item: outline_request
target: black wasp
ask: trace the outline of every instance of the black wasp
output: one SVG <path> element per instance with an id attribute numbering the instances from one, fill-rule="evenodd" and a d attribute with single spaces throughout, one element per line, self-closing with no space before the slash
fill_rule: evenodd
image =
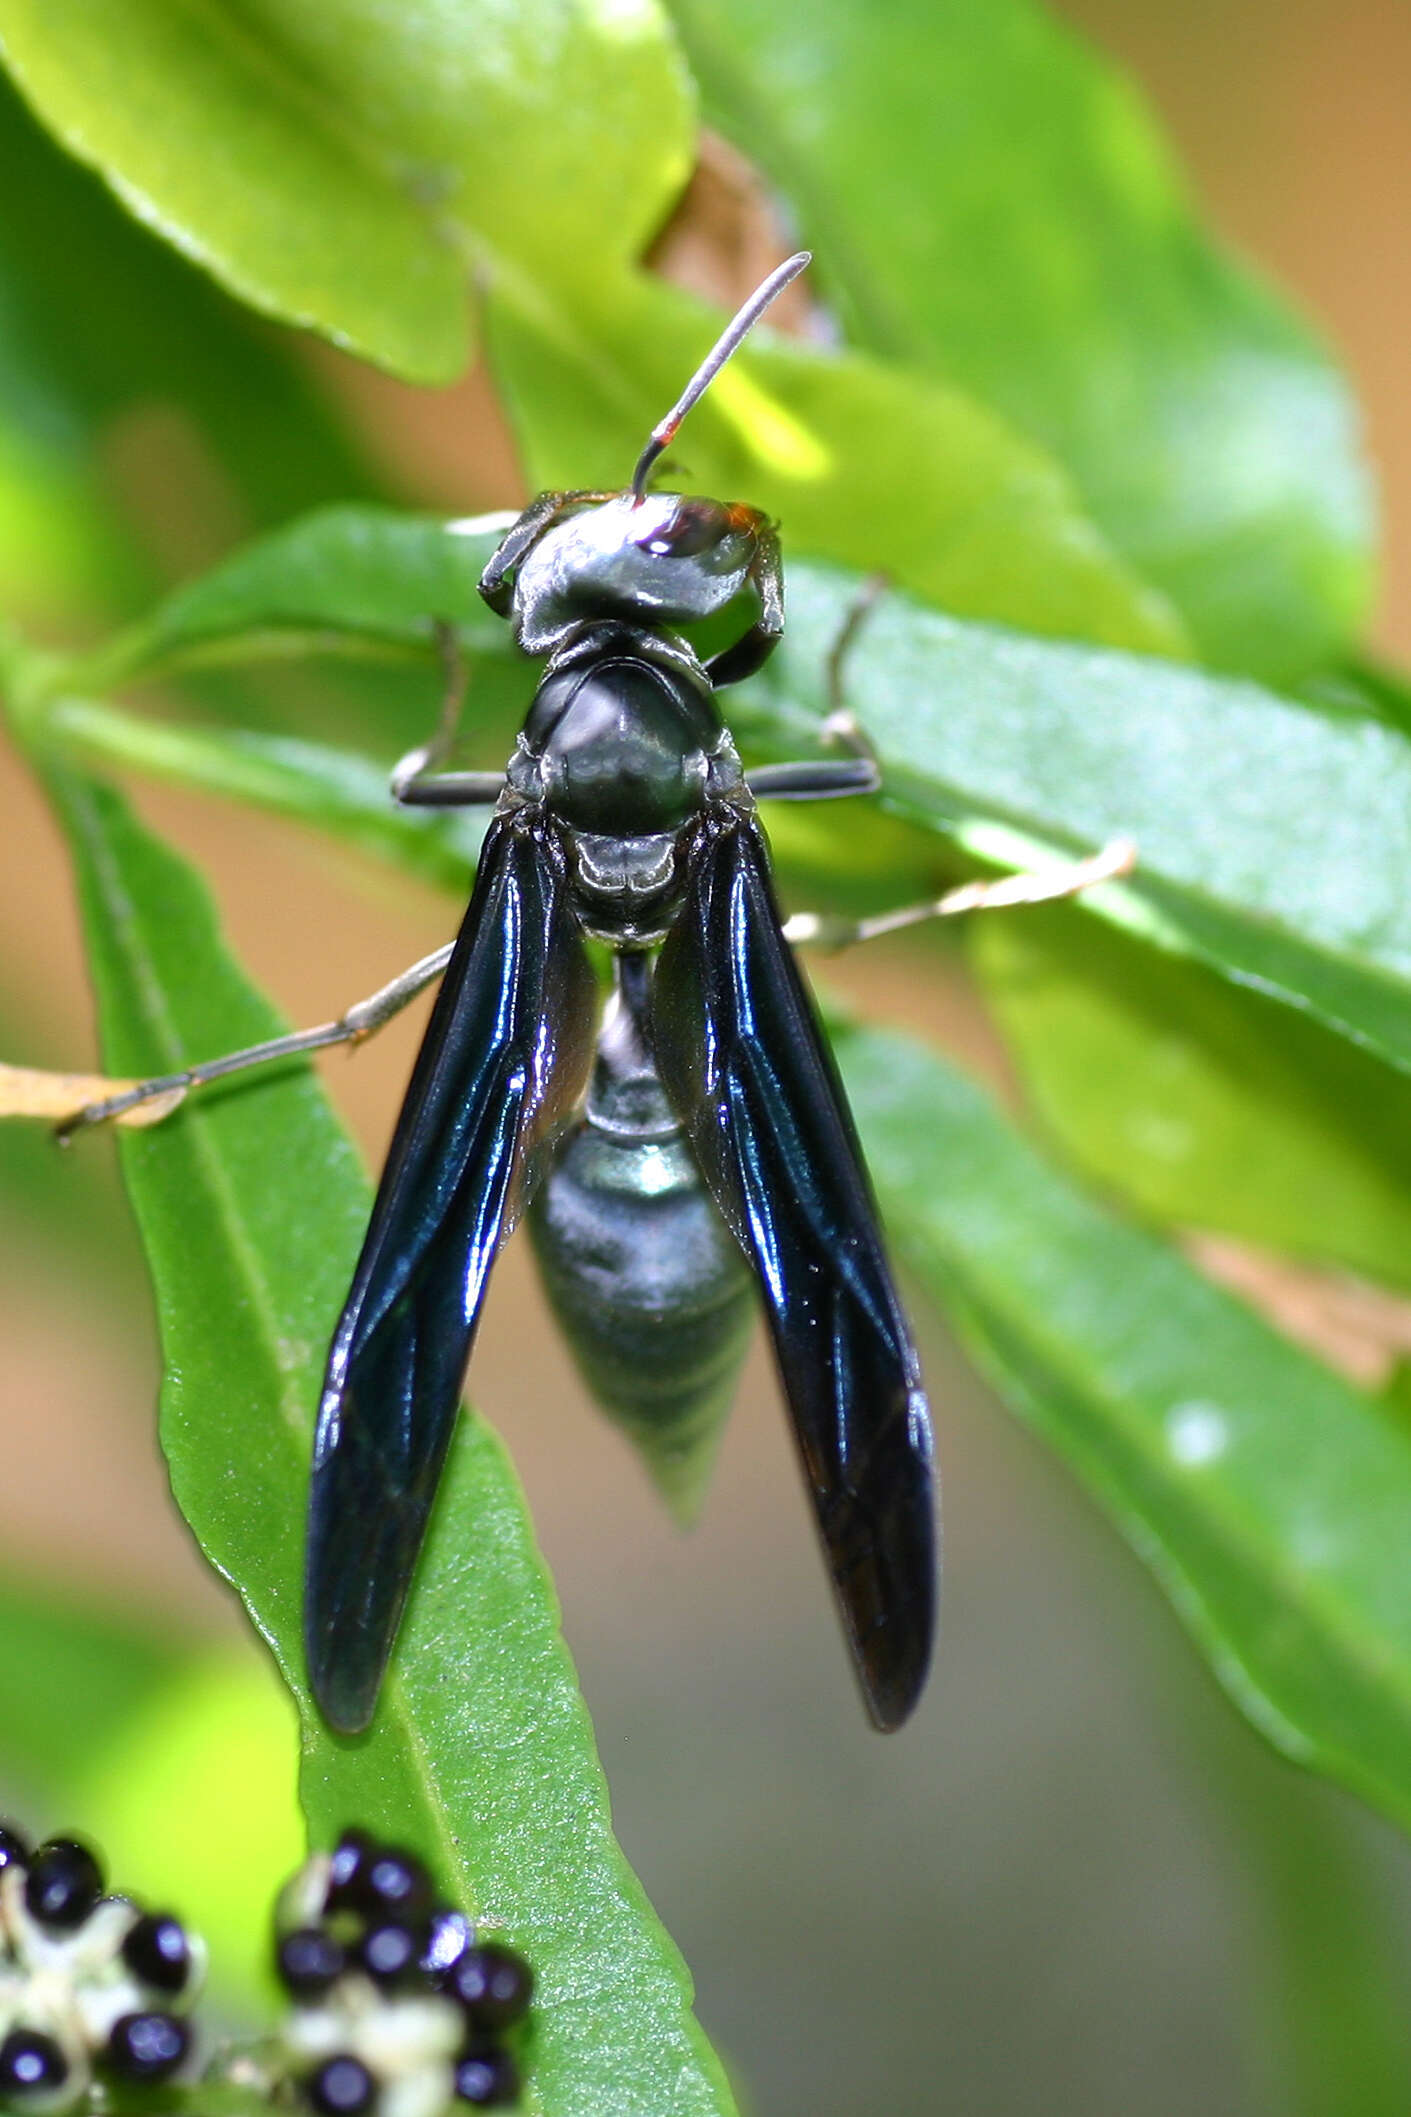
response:
<path id="1" fill-rule="evenodd" d="M 83 1119 L 112 1115 L 142 1096 L 369 1031 L 445 969 L 393 1140 L 352 1287 L 332 1341 L 316 1429 L 307 1546 L 305 1633 L 311 1688 L 330 1723 L 351 1733 L 371 1720 L 445 1458 L 492 1261 L 533 1194 L 535 1239 L 550 1292 L 595 1393 L 618 1414 L 673 1423 L 683 1432 L 732 1385 L 756 1289 L 762 1301 L 828 1564 L 868 1711 L 878 1728 L 895 1728 L 916 1705 L 931 1654 L 936 1578 L 930 1427 L 916 1351 L 894 1288 L 855 1132 L 828 1049 L 782 927 L 755 798 L 823 798 L 873 790 L 879 774 L 853 728 L 853 755 L 742 771 L 716 692 L 758 671 L 783 632 L 782 571 L 775 527 L 751 506 L 646 489 L 651 465 L 759 315 L 810 260 L 802 252 L 775 271 L 740 310 L 646 446 L 626 491 L 541 494 L 508 530 L 478 584 L 525 652 L 548 660 L 505 773 L 437 773 L 445 736 L 401 762 L 392 789 L 404 804 L 494 806 L 459 939 L 337 1022 L 205 1065 L 90 1108 Z M 748 599 L 754 612 L 734 641 L 703 662 L 679 630 Z M 613 990 L 601 1025 L 587 938 L 612 950 Z"/>
<path id="2" fill-rule="evenodd" d="M 929 1426 L 916 1355 L 886 1265 L 852 1126 L 776 909 L 755 794 L 832 795 L 876 784 L 871 761 L 850 757 L 744 775 L 715 694 L 761 666 L 783 630 L 782 578 L 775 530 L 754 508 L 645 490 L 650 468 L 693 402 L 766 304 L 808 260 L 799 256 L 758 289 L 648 444 L 626 492 L 543 494 L 508 531 L 479 585 L 525 652 L 549 658 L 505 776 L 430 775 L 427 752 L 406 761 L 395 782 L 403 802 L 495 801 L 474 890 L 403 1106 L 350 1296 L 334 1336 L 315 1440 L 306 1590 L 306 1643 L 313 1689 L 334 1724 L 357 1729 L 369 1720 L 447 1447 L 490 1264 L 532 1189 L 548 1174 L 539 1243 L 586 1329 L 598 1324 L 594 1380 L 609 1392 L 648 1365 L 673 1388 L 672 1319 L 698 1317 L 701 1281 L 722 1279 L 714 1217 L 695 1183 L 668 1252 L 686 1282 L 666 1291 L 666 1333 L 642 1331 L 639 1294 L 664 1263 L 643 1174 L 682 1134 L 721 1216 L 755 1269 L 844 1618 L 871 1713 L 885 1727 L 906 1717 L 924 1679 L 932 1628 L 934 1568 Z M 677 628 L 719 613 L 752 589 L 759 608 L 735 642 L 703 664 Z M 584 943 L 589 934 L 610 944 L 616 974 L 586 1111 L 565 1155 L 563 1141 L 592 1069 L 598 991 Z M 617 1180 L 591 1166 L 617 1146 Z"/>

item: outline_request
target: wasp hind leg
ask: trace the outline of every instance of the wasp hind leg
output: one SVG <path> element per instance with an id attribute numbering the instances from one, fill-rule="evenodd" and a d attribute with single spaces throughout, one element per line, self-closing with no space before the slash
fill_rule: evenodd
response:
<path id="1" fill-rule="evenodd" d="M 940 917 L 952 917 L 972 912 L 1034 905 L 1074 896 L 1131 873 L 1137 862 L 1137 847 L 1130 838 L 1116 838 L 1091 856 L 960 885 L 935 899 L 900 907 L 867 919 L 849 920 L 824 914 L 796 913 L 784 923 L 785 937 L 792 943 L 842 948 Z"/>
<path id="2" fill-rule="evenodd" d="M 138 1082 L 109 1098 L 85 1106 L 55 1128 L 57 1137 L 65 1142 L 80 1130 L 117 1118 L 141 1104 L 168 1095 L 179 1100 L 185 1091 L 251 1068 L 343 1043 L 357 1044 L 381 1028 L 445 971 L 453 944 L 445 944 L 332 1021 L 266 1041 L 177 1072 Z"/>

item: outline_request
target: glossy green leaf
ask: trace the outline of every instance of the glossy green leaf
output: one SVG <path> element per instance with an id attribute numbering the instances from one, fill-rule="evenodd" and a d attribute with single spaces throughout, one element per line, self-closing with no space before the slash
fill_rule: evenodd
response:
<path id="1" fill-rule="evenodd" d="M 326 498 L 366 492 L 368 476 L 294 358 L 293 345 L 269 333 L 126 215 L 96 179 L 53 146 L 7 81 L 0 81 L 0 191 L 26 205 L 0 219 L 0 582 L 10 603 L 47 617 L 73 606 L 125 609 L 149 599 L 180 536 L 204 556 L 215 538 L 246 534 Z"/>
<path id="2" fill-rule="evenodd" d="M 762 334 L 717 379 L 672 450 L 673 477 L 697 491 L 747 499 L 784 522 L 790 553 L 805 551 L 875 571 L 965 616 L 995 619 L 1038 631 L 1165 653 L 1182 653 L 1186 637 L 1170 604 L 1144 584 L 1097 530 L 1070 480 L 1046 453 L 964 389 L 872 358 Z M 493 289 L 486 322 L 496 373 L 534 487 L 620 487 L 626 482 L 648 431 L 677 397 L 722 321 L 674 286 L 625 272 L 579 294 L 571 335 L 521 301 L 514 287 Z"/>
<path id="3" fill-rule="evenodd" d="M 1292 1757 L 1342 1780 L 1405 1826 L 1411 1815 L 1411 1437 L 1356 1392 L 1279 1337 L 1156 1240 L 1108 1215 L 1049 1170 L 980 1091 L 920 1047 L 893 1036 L 849 1033 L 838 1050 L 885 1216 L 902 1258 L 957 1319 L 972 1350 L 1015 1410 L 1070 1462 L 1156 1574 L 1227 1689 L 1256 1725 Z"/>
<path id="4" fill-rule="evenodd" d="M 1351 392 L 1305 326 L 1204 234 L 1174 159 L 1139 96 L 1116 69 L 1030 0 L 907 0 L 881 10 L 864 0 L 834 0 L 822 11 L 803 0 L 668 0 L 705 95 L 707 117 L 774 178 L 817 248 L 820 277 L 854 345 L 923 368 L 970 392 L 1065 464 L 1106 537 L 1181 608 L 1207 657 L 1275 678 L 1299 672 L 1328 655 L 1365 616 L 1370 586 L 1370 501 Z"/>
<path id="5" fill-rule="evenodd" d="M 79 757 L 225 796 L 326 829 L 363 850 L 448 889 L 463 891 L 477 859 L 487 819 L 485 811 L 398 808 L 389 797 L 387 771 L 354 753 L 248 731 L 224 731 L 146 720 L 92 701 L 65 699 L 49 723 Z"/>
<path id="6" fill-rule="evenodd" d="M 199 1098 L 125 1156 L 125 1170 L 154 1274 L 167 1368 L 161 1427 L 176 1495 L 213 1564 L 237 1584 L 304 1712 L 304 1798 L 315 1838 L 325 1843 L 351 1816 L 418 1846 L 465 1905 L 527 1950 L 539 1978 L 528 2110 L 591 2117 L 612 2106 L 712 2114 L 733 2108 L 723 2076 L 688 2013 L 690 1982 L 611 1837 L 605 1788 L 517 1487 L 499 1445 L 479 1419 L 463 1421 L 396 1658 L 372 1731 L 355 1741 L 330 1736 L 305 1700 L 299 1643 L 302 1518 L 310 1430 L 325 1350 L 366 1219 L 368 1188 L 311 1075 L 298 1066 Z M 179 860 L 137 826 L 114 796 L 58 771 L 52 782 L 74 849 L 110 1066 L 162 1067 L 270 1034 L 277 1023 L 223 954 L 205 895 Z"/>
<path id="7" fill-rule="evenodd" d="M 1311 1021 L 1218 979 L 1202 966 L 1169 958 L 1063 906 L 975 922 L 972 943 L 989 999 L 1039 1117 L 1080 1168 L 1157 1220 L 1220 1231 L 1313 1261 L 1338 1264 L 1390 1285 L 1411 1287 L 1411 1082 Z"/>
<path id="8" fill-rule="evenodd" d="M 3 0 L 0 18 L 5 60 L 43 121 L 72 153 L 98 170 L 130 210 L 258 309 L 318 330 L 415 381 L 450 381 L 468 358 L 469 265 L 485 257 L 559 287 L 636 253 L 689 170 L 689 103 L 684 69 L 652 0 L 583 0 L 495 9 L 447 0 L 389 9 L 377 0 L 327 0 L 304 10 L 251 0 L 236 13 L 209 0 L 175 10 L 158 0 L 130 0 L 117 10 L 97 0 Z"/>
<path id="9" fill-rule="evenodd" d="M 964 626 L 899 597 L 884 597 L 867 621 L 846 664 L 847 698 L 880 752 L 888 805 L 948 833 L 974 854 L 1009 866 L 1130 836 L 1140 857 L 1133 879 L 1088 893 L 1083 906 L 1152 945 L 1190 957 L 1309 1014 L 1403 1070 L 1411 1069 L 1411 744 L 1396 729 L 1286 700 L 1249 682 L 1214 678 L 1165 662 Z M 807 744 L 823 707 L 823 670 L 851 586 L 821 568 L 793 567 L 788 635 L 764 674 L 731 711 L 734 728 L 781 754 Z"/>
<path id="10" fill-rule="evenodd" d="M 511 515 L 451 520 L 351 504 L 319 510 L 237 551 L 195 580 L 170 593 L 151 616 L 72 672 L 72 681 L 107 685 L 190 659 L 227 654 L 252 661 L 272 653 L 311 653 L 342 638 L 369 651 L 375 643 L 430 655 L 435 619 L 451 622 L 476 661 L 515 654 L 507 626 L 487 608 L 476 590 L 481 571 Z"/>

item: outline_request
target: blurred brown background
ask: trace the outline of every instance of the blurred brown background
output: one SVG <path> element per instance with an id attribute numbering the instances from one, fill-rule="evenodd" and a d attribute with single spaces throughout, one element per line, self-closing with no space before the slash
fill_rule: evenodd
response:
<path id="1" fill-rule="evenodd" d="M 934 1322 L 925 1328 L 945 1488 L 946 1598 L 939 1666 L 917 1723 L 888 1742 L 864 1730 L 813 1549 L 771 1377 L 754 1358 L 702 1525 L 689 1540 L 674 1534 L 624 1446 L 583 1401 L 516 1241 L 499 1267 L 473 1378 L 474 1400 L 509 1437 L 557 1581 L 629 1854 L 697 1974 L 700 2010 L 758 2116 L 1003 2112 L 1005 2117 L 1154 2117 L 1340 2109 L 1326 1978 L 1304 2007 L 1300 1950 L 1346 1961 L 1347 2004 L 1410 2009 L 1411 1976 L 1386 1993 L 1358 1985 L 1364 1936 L 1388 1931 L 1411 1972 L 1411 1859 L 1391 1833 L 1267 1756 L 1226 1708 L 1135 1560 L 960 1365 Z M 1386 587 L 1375 637 L 1386 651 L 1411 659 L 1411 254 L 1411 6 L 1372 0 L 1068 0 L 1067 15 L 1129 61 L 1160 108 L 1219 226 L 1288 287 L 1336 344 L 1364 398 L 1387 507 Z M 135 1273 L 128 1328 L 115 1328 L 12 1213 L 0 1210 L 1 1547 L 29 1569 L 89 1579 L 120 1605 L 206 1633 L 236 1622 L 170 1514 L 151 1439 L 154 1351 Z M 321 1020 L 448 935 L 457 908 L 291 829 L 210 803 L 143 793 L 142 807 L 213 873 L 234 945 L 295 1021 Z M 11 1022 L 43 1022 L 46 1048 L 83 1064 L 93 1048 L 64 862 L 34 792 L 5 760 L 0 923 Z M 309 350 L 413 500 L 471 511 L 519 499 L 513 458 L 480 382 L 421 396 Z M 421 1014 L 323 1072 L 374 1163 L 387 1140 Z M 220 494 L 201 496 L 197 464 L 188 493 L 154 480 L 175 559 L 188 569 L 218 529 Z M 906 953 L 880 950 L 835 976 L 877 1012 L 916 1019 Z M 979 1064 L 991 1049 L 986 1029 L 954 974 L 925 1027 Z M 122 438 L 140 482 L 143 436 Z"/>

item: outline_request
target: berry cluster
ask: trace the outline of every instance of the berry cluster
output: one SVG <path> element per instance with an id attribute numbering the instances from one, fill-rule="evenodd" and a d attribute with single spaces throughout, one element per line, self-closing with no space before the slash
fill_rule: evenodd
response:
<path id="1" fill-rule="evenodd" d="M 68 2110 L 86 2097 L 95 2069 L 130 2081 L 157 2082 L 172 2076 L 188 2055 L 192 2036 L 183 2014 L 197 1995 L 204 1967 L 203 1944 L 170 1915 L 146 1913 L 129 1898 L 105 1895 L 103 1873 L 89 1848 L 70 1839 L 53 1839 L 32 1850 L 14 1827 L 0 1822 L 0 2106 L 36 2116 Z"/>
<path id="2" fill-rule="evenodd" d="M 531 1970 L 512 1950 L 478 1938 L 466 1915 L 436 1900 L 427 1871 L 415 1857 L 350 1828 L 331 1853 L 312 1858 L 284 1891 L 279 1910 L 276 1960 L 279 1977 L 294 2003 L 283 2032 L 289 2065 L 309 2105 L 323 2117 L 444 2117 L 458 2105 L 505 2107 L 519 2095 L 518 2068 L 501 2038 L 527 2012 L 532 1986 Z"/>

